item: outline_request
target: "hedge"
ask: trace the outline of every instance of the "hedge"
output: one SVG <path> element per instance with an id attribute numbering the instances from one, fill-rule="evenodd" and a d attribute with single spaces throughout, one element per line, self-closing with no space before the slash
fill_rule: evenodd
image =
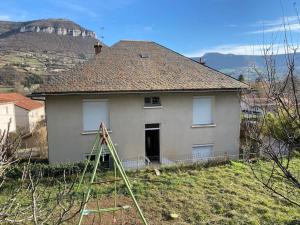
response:
<path id="1" fill-rule="evenodd" d="M 25 167 L 27 166 L 31 169 L 32 176 L 38 176 L 42 175 L 44 177 L 61 177 L 65 174 L 67 176 L 73 175 L 75 174 L 77 175 L 82 173 L 84 169 L 85 165 L 85 162 L 81 162 L 77 163 L 73 163 L 59 164 L 55 165 L 42 163 L 19 163 L 14 165 L 7 171 L 6 176 L 7 178 L 18 179 L 22 178 L 23 172 Z M 89 164 L 88 169 L 87 167 L 87 172 L 92 172 L 93 168 L 93 164 Z"/>

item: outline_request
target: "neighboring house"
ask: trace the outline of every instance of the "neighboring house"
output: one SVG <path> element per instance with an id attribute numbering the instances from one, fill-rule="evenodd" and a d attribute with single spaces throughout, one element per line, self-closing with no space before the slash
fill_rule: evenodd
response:
<path id="1" fill-rule="evenodd" d="M 240 91 L 249 87 L 231 77 L 190 59 L 156 43 L 143 41 L 120 41 L 114 45 L 101 51 L 101 46 L 95 45 L 97 54 L 94 59 L 68 73 L 56 76 L 33 93 L 32 97 L 45 97 L 48 133 L 49 155 L 50 163 L 74 162 L 83 160 L 90 150 L 101 121 L 105 123 L 110 131 L 121 159 L 126 167 L 134 166 L 138 163 L 144 164 L 146 158 L 153 162 L 168 163 L 187 158 L 195 160 L 216 155 L 239 155 L 240 105 Z"/>
<path id="2" fill-rule="evenodd" d="M 39 121 L 45 119 L 44 104 L 41 102 L 33 100 L 29 98 L 25 97 L 20 94 L 16 93 L 0 93 L 0 130 L 2 131 L 7 130 L 9 125 L 9 132 L 15 132 L 18 128 L 22 132 L 31 132 L 35 127 Z"/>
<path id="3" fill-rule="evenodd" d="M 278 107 L 274 101 L 270 98 L 262 97 L 257 97 L 251 93 L 246 95 L 242 96 L 241 104 L 241 108 L 242 112 L 244 118 L 251 120 L 255 120 L 260 117 L 262 117 L 265 113 L 269 112 L 273 112 L 276 111 L 277 107 Z"/>

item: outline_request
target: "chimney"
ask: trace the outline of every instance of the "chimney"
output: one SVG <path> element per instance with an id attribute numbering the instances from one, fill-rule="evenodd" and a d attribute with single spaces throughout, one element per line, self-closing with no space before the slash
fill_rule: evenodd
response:
<path id="1" fill-rule="evenodd" d="M 99 54 L 101 51 L 102 46 L 98 41 L 94 46 L 95 51 L 95 55 Z"/>
<path id="2" fill-rule="evenodd" d="M 203 59 L 202 58 L 201 56 L 199 59 L 199 63 L 203 65 L 205 65 L 205 63 Z"/>

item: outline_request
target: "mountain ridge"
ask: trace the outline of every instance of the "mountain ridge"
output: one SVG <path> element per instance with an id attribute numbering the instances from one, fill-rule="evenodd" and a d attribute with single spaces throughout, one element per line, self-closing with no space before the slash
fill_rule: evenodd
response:
<path id="1" fill-rule="evenodd" d="M 207 53 L 202 56 L 201 60 L 205 62 L 205 64 L 213 68 L 221 71 L 236 78 L 240 75 L 243 74 L 247 79 L 251 80 L 255 80 L 257 77 L 257 71 L 264 71 L 266 69 L 264 56 L 260 55 L 246 55 L 228 54 L 224 54 L 216 52 L 210 52 L 212 53 Z M 279 54 L 274 57 L 276 70 L 279 76 L 283 76 L 287 69 L 285 60 L 286 55 L 284 54 Z M 295 54 L 295 61 L 296 69 L 300 71 L 300 53 Z M 198 61 L 200 60 L 200 57 L 192 57 L 193 60 Z"/>
<path id="2" fill-rule="evenodd" d="M 7 36 L 11 34 L 21 32 L 21 33 L 26 32 L 34 32 L 55 33 L 59 35 L 84 36 L 83 37 L 87 36 L 89 37 L 96 38 L 96 34 L 92 31 L 84 28 L 78 24 L 70 20 L 66 19 L 42 19 L 38 20 L 34 20 L 21 22 L 5 21 L 0 21 L 0 36 L 6 35 Z"/>
<path id="3" fill-rule="evenodd" d="M 32 74 L 40 76 L 44 76 L 61 72 L 71 69 L 76 65 L 84 62 L 94 57 L 94 44 L 99 41 L 96 37 L 95 32 L 85 28 L 70 20 L 64 19 L 41 19 L 21 22 L 7 21 L 0 21 L 0 85 L 12 85 L 23 82 L 26 76 Z M 108 47 L 102 43 L 104 48 Z"/>

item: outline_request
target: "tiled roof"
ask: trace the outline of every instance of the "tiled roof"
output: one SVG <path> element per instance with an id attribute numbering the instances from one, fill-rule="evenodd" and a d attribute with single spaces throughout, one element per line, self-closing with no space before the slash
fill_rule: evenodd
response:
<path id="1" fill-rule="evenodd" d="M 0 93 L 0 103 L 6 103 L 11 102 L 20 107 L 30 111 L 31 110 L 43 107 L 43 103 L 31 99 L 23 96 L 21 94 L 15 93 Z"/>
<path id="2" fill-rule="evenodd" d="M 154 91 L 183 91 L 206 90 L 241 89 L 248 88 L 247 84 L 242 83 L 231 77 L 213 69 L 192 60 L 154 42 L 140 41 L 120 41 L 111 47 L 103 49 L 94 59 L 72 70 L 67 73 L 52 77 L 49 81 L 34 92 L 33 95 L 50 94 L 88 92 L 131 92 Z"/>

